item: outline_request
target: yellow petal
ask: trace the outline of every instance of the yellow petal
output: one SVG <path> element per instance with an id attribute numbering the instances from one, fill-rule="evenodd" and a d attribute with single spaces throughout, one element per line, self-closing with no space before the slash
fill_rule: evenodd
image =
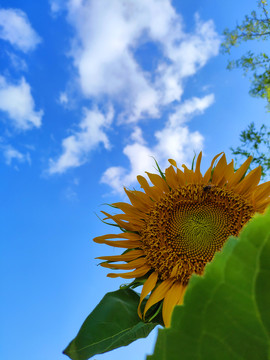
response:
<path id="1" fill-rule="evenodd" d="M 145 297 L 153 290 L 156 285 L 157 280 L 158 278 L 158 274 L 157 272 L 153 272 L 149 277 L 144 284 L 141 292 L 139 305 L 138 308 L 138 316 L 142 318 L 141 308 L 141 304 Z"/>
<path id="2" fill-rule="evenodd" d="M 140 175 L 139 176 L 138 174 L 137 179 L 141 186 L 144 190 L 148 189 L 150 186 L 146 179 L 144 179 L 146 178 Z"/>
<path id="3" fill-rule="evenodd" d="M 122 202 L 119 202 L 111 204 L 121 210 L 127 214 L 131 214 L 141 219 L 146 217 L 146 214 L 143 212 L 139 210 L 130 204 Z"/>
<path id="4" fill-rule="evenodd" d="M 146 304 L 144 311 L 144 316 L 150 307 L 160 301 L 164 298 L 167 292 L 175 281 L 175 279 L 171 278 L 169 278 L 161 283 L 150 296 Z"/>
<path id="5" fill-rule="evenodd" d="M 227 163 L 225 154 L 223 154 L 219 161 L 214 169 L 212 178 L 211 183 L 213 184 L 217 184 L 224 176 L 225 170 L 227 166 Z"/>
<path id="6" fill-rule="evenodd" d="M 200 167 L 202 156 L 202 151 L 201 151 L 198 156 L 196 164 L 195 173 L 195 178 L 197 183 L 201 182 L 202 178 L 202 173 L 201 175 Z"/>
<path id="7" fill-rule="evenodd" d="M 141 241 L 127 241 L 123 240 L 121 241 L 104 241 L 104 244 L 115 247 L 125 248 L 129 249 L 133 249 L 141 247 L 142 244 Z"/>
<path id="8" fill-rule="evenodd" d="M 127 232 L 123 232 L 125 233 L 115 234 L 108 234 L 96 237 L 93 240 L 94 242 L 102 244 L 106 244 L 110 246 L 118 247 L 122 248 L 133 249 L 139 247 L 141 247 L 141 236 L 135 233 Z M 122 239 L 122 238 L 127 239 L 129 240 L 119 240 L 121 241 L 107 240 L 108 239 L 116 239 L 114 238 L 118 238 Z"/>
<path id="9" fill-rule="evenodd" d="M 119 221 L 124 220 L 125 224 L 128 221 L 132 227 L 132 225 L 135 225 L 135 227 L 133 227 L 133 231 L 137 229 L 140 230 L 145 224 L 145 220 L 140 219 L 137 215 L 133 214 L 134 215 L 126 214 L 116 214 L 118 215 L 113 215 L 114 222 L 116 220 L 114 219 L 121 220 Z"/>
<path id="10" fill-rule="evenodd" d="M 258 184 L 260 180 L 261 176 L 261 166 L 259 166 L 251 171 L 239 184 L 234 187 L 234 191 L 242 195 L 246 194 L 247 192 L 251 192 Z"/>
<path id="11" fill-rule="evenodd" d="M 149 186 L 148 182 L 147 181 L 143 176 L 139 175 L 138 177 L 137 175 L 137 179 L 141 186 L 144 190 L 147 195 L 153 200 L 158 201 L 163 192 L 159 189 L 158 188 Z"/>
<path id="12" fill-rule="evenodd" d="M 232 188 L 233 187 L 239 183 L 249 167 L 250 164 L 252 160 L 252 159 L 251 155 L 241 166 L 228 180 L 228 184 L 227 186 L 228 188 Z"/>
<path id="13" fill-rule="evenodd" d="M 168 159 L 168 161 L 169 161 L 171 165 L 175 166 L 177 169 L 177 164 L 175 160 L 173 159 Z"/>
<path id="14" fill-rule="evenodd" d="M 165 296 L 162 309 L 162 314 L 165 327 L 169 327 L 171 322 L 171 318 L 172 312 L 174 308 L 183 297 L 184 296 L 182 296 L 185 290 L 185 286 L 183 286 L 178 280 L 176 283 L 175 282 Z"/>
<path id="15" fill-rule="evenodd" d="M 228 165 L 225 171 L 225 174 L 224 174 L 227 179 L 229 179 L 234 173 L 234 164 L 233 159 Z"/>
<path id="16" fill-rule="evenodd" d="M 135 190 L 133 190 L 132 192 L 139 200 L 140 198 L 140 201 L 146 205 L 150 206 L 151 207 L 152 207 L 154 203 L 152 199 L 146 194 L 143 192 Z"/>
<path id="17" fill-rule="evenodd" d="M 107 277 L 115 278 L 117 277 L 121 277 L 127 279 L 136 278 L 140 277 L 144 275 L 151 269 L 148 265 L 145 265 L 131 272 L 123 273 L 111 273 L 107 274 Z"/>
<path id="18" fill-rule="evenodd" d="M 220 187 L 221 187 L 227 184 L 229 178 L 233 175 L 234 171 L 234 169 L 233 160 L 224 168 L 223 177 L 222 175 L 218 181 L 216 181 L 216 185 Z"/>
<path id="19" fill-rule="evenodd" d="M 138 268 L 145 264 L 145 258 L 143 257 L 129 262 L 125 264 L 119 264 L 103 263 L 99 264 L 103 267 L 113 269 L 124 269 L 128 270 Z"/>
<path id="20" fill-rule="evenodd" d="M 262 200 L 266 199 L 270 194 L 270 181 L 267 182 L 262 184 L 258 186 L 257 187 L 254 193 L 254 199 L 255 203 Z"/>
<path id="21" fill-rule="evenodd" d="M 101 242 L 100 242 L 93 240 L 96 242 L 104 244 L 115 247 L 131 249 L 133 249 L 141 247 L 142 245 L 141 241 L 137 240 L 124 240 L 116 241 L 104 240 Z"/>
<path id="22" fill-rule="evenodd" d="M 256 205 L 255 210 L 260 213 L 263 213 L 265 210 L 270 204 L 270 197 L 267 198 L 263 201 L 262 201 L 257 204 Z"/>
<path id="23" fill-rule="evenodd" d="M 138 234 L 130 232 L 125 232 L 127 233 L 123 233 L 123 238 L 125 238 L 133 240 L 141 239 L 141 236 Z"/>
<path id="24" fill-rule="evenodd" d="M 141 239 L 140 235 L 134 233 L 130 233 L 126 232 L 127 233 L 113 234 L 108 234 L 100 236 L 94 238 L 93 241 L 97 243 L 104 243 L 104 240 L 118 238 L 122 239 L 121 238 L 133 240 L 137 240 Z"/>
<path id="25" fill-rule="evenodd" d="M 166 192 L 165 193 L 169 191 L 169 188 L 164 179 L 160 176 L 156 174 L 151 174 L 153 173 L 146 172 L 150 180 L 153 184 L 154 185 L 164 192 Z"/>
<path id="26" fill-rule="evenodd" d="M 177 169 L 177 181 L 180 186 L 183 185 L 185 185 L 186 184 L 185 175 L 178 167 Z"/>
<path id="27" fill-rule="evenodd" d="M 172 166 L 168 167 L 165 171 L 165 174 L 166 180 L 168 184 L 171 188 L 176 188 L 178 185 L 177 176 Z"/>
<path id="28" fill-rule="evenodd" d="M 222 152 L 218 154 L 213 158 L 213 159 L 210 166 L 206 172 L 203 178 L 203 181 L 204 183 L 208 183 L 211 177 L 212 169 L 215 162 L 218 157 L 222 154 L 224 153 Z"/>
<path id="29" fill-rule="evenodd" d="M 137 229 L 137 227 L 136 226 L 131 224 L 127 222 L 125 222 L 119 219 L 119 215 L 112 215 L 104 211 L 101 211 L 103 214 L 107 216 L 107 219 L 111 219 L 112 220 L 118 225 L 122 228 L 126 229 L 128 231 L 136 231 Z"/>
<path id="30" fill-rule="evenodd" d="M 183 303 L 184 297 L 187 287 L 186 285 L 184 288 L 183 286 L 183 292 L 182 290 L 181 295 L 176 305 L 182 305 Z"/>
<path id="31" fill-rule="evenodd" d="M 96 257 L 96 259 L 98 259 L 108 261 L 128 261 L 133 260 L 139 257 L 144 255 L 144 251 L 142 250 L 132 250 L 130 251 L 129 251 L 124 254 L 120 255 L 106 256 Z"/>
<path id="32" fill-rule="evenodd" d="M 195 175 L 193 171 L 187 168 L 188 167 L 184 164 L 181 166 L 184 168 L 184 172 L 185 182 L 188 183 L 194 183 L 196 182 L 195 177 Z"/>
<path id="33" fill-rule="evenodd" d="M 131 191 L 124 188 L 124 189 L 132 204 L 134 206 L 143 212 L 147 212 L 148 209 L 153 205 L 153 201 L 145 194 L 141 192 L 137 191 Z"/>

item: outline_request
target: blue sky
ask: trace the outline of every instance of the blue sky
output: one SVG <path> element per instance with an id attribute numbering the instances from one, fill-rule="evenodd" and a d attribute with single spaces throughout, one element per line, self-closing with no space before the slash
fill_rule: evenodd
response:
<path id="1" fill-rule="evenodd" d="M 167 165 L 167 158 L 175 158 L 177 162 L 190 164 L 194 153 L 203 150 L 204 171 L 214 155 L 224 150 L 231 159 L 230 147 L 239 145 L 239 134 L 252 120 L 257 124 L 266 123 L 267 117 L 262 100 L 252 98 L 248 95 L 249 81 L 241 72 L 226 70 L 227 57 L 219 53 L 222 32 L 225 27 L 231 28 L 257 6 L 255 1 L 225 1 L 217 3 L 212 0 L 199 1 L 137 0 L 62 1 L 2 0 L 0 4 L 0 143 L 2 240 L 0 245 L 2 282 L 0 293 L 1 302 L 0 359 L 52 360 L 68 359 L 61 352 L 75 335 L 84 320 L 106 292 L 116 290 L 121 283 L 120 279 L 106 279 L 106 270 L 98 267 L 95 257 L 118 252 L 93 243 L 92 238 L 110 231 L 94 214 L 105 208 L 102 204 L 124 200 L 123 185 L 130 187 L 136 186 L 136 175 L 153 170 L 153 155 L 163 168 Z M 156 331 L 148 339 L 139 341 L 129 346 L 94 358 L 102 360 L 126 359 L 137 360 L 152 352 Z M 245 46 L 232 52 L 235 57 L 245 50 Z"/>

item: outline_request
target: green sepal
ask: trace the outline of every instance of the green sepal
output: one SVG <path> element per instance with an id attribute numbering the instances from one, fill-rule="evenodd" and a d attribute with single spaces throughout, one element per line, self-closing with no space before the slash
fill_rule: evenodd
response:
<path id="1" fill-rule="evenodd" d="M 153 157 L 152 157 L 154 160 L 157 167 L 157 169 L 161 177 L 166 181 L 165 175 L 160 168 L 158 163 L 156 159 Z"/>
<path id="2" fill-rule="evenodd" d="M 196 156 L 196 152 L 195 151 L 194 156 L 192 162 L 191 170 L 194 171 L 194 168 Z"/>

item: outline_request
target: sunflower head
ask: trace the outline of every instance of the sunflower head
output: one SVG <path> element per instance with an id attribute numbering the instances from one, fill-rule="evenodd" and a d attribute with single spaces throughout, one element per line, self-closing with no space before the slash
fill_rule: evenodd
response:
<path id="1" fill-rule="evenodd" d="M 107 219 L 111 219 L 123 231 L 119 234 L 111 234 L 100 236 L 94 239 L 95 242 L 126 249 L 123 254 L 116 256 L 103 256 L 98 258 L 106 261 L 100 265 L 112 269 L 125 271 L 118 273 L 108 273 L 108 277 L 121 277 L 127 279 L 140 279 L 143 284 L 138 311 L 139 316 L 147 319 L 156 304 L 161 303 L 163 319 L 165 326 L 170 326 L 171 313 L 175 305 L 182 304 L 185 291 L 192 273 L 202 275 L 206 264 L 212 260 L 216 252 L 221 250 L 228 237 L 232 235 L 237 236 L 242 228 L 256 212 L 262 213 L 270 203 L 270 182 L 259 185 L 261 174 L 261 167 L 256 168 L 246 175 L 247 170 L 253 158 L 249 157 L 238 170 L 234 171 L 233 160 L 228 165 L 224 154 L 215 156 L 210 166 L 204 175 L 201 174 L 200 167 L 202 153 L 199 153 L 194 171 L 182 164 L 183 170 L 177 167 L 175 160 L 169 159 L 170 165 L 164 173 L 156 174 L 146 173 L 153 186 L 142 176 L 136 177 L 143 191 L 130 190 L 124 189 L 131 203 L 118 202 L 112 205 L 123 212 L 113 215 L 103 212 Z M 150 294 L 143 310 L 142 301 Z M 215 167 L 213 163 L 220 157 Z"/>

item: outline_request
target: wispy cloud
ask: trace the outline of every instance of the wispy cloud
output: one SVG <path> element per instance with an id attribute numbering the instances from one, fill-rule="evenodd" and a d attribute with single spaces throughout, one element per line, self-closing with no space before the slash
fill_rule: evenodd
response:
<path id="1" fill-rule="evenodd" d="M 26 155 L 20 152 L 12 146 L 8 145 L 9 146 L 4 146 L 3 151 L 4 158 L 7 165 L 11 165 L 14 160 L 15 160 L 22 163 L 25 162 L 26 162 L 29 164 L 31 164 L 31 160 L 30 155 L 27 151 Z"/>
<path id="2" fill-rule="evenodd" d="M 60 14 L 62 10 L 66 9 L 65 8 L 66 0 L 51 0 L 49 1 L 50 5 L 51 15 L 54 16 L 56 16 Z"/>
<path id="3" fill-rule="evenodd" d="M 31 90 L 30 86 L 22 76 L 21 80 L 17 83 L 11 83 L 4 78 L 4 77 L 0 75 L 0 110 L 7 114 L 10 121 L 14 127 L 20 130 L 26 130 L 30 129 L 34 127 L 40 127 L 43 114 L 43 110 L 35 111 L 35 105 L 34 100 L 31 94 Z"/>
<path id="4" fill-rule="evenodd" d="M 0 38 L 7 41 L 11 43 L 11 45 L 24 52 L 30 51 L 36 48 L 36 47 L 41 41 L 40 37 L 32 27 L 30 23 L 26 14 L 22 10 L 16 9 L 5 9 L 1 8 L 0 11 Z"/>
<path id="5" fill-rule="evenodd" d="M 24 72 L 28 70 L 28 67 L 25 60 L 21 57 L 17 55 L 13 52 L 9 51 L 6 51 L 6 53 L 9 58 L 9 64 L 17 71 L 19 71 Z"/>
<path id="6" fill-rule="evenodd" d="M 189 129 L 186 122 L 196 115 L 202 114 L 214 101 L 214 96 L 211 94 L 201 98 L 193 98 L 186 101 L 175 109 L 175 112 L 170 115 L 163 129 L 159 131 L 155 132 L 155 146 L 147 146 L 140 129 L 137 127 L 131 137 L 131 144 L 125 146 L 123 153 L 128 157 L 130 164 L 129 170 L 120 166 L 109 167 L 104 173 L 102 177 L 101 182 L 108 184 L 115 192 L 122 192 L 123 186 L 129 186 L 133 184 L 139 174 L 143 175 L 146 170 L 151 172 L 154 166 L 153 156 L 160 164 L 164 169 L 168 158 L 175 158 L 180 164 L 191 160 L 195 152 L 202 150 L 203 144 L 203 137 L 198 131 L 192 132 Z"/>
<path id="7" fill-rule="evenodd" d="M 73 132 L 73 134 L 62 140 L 62 154 L 55 160 L 50 159 L 49 174 L 62 173 L 68 169 L 73 167 L 77 167 L 85 163 L 88 159 L 90 151 L 97 147 L 100 143 L 104 145 L 104 147 L 108 149 L 110 145 L 108 138 L 104 130 L 111 124 L 113 117 L 113 110 L 111 107 L 105 116 L 97 108 L 92 110 L 84 109 L 84 116 L 78 127 L 78 130 Z"/>
<path id="8" fill-rule="evenodd" d="M 68 96 L 66 92 L 61 92 L 59 96 L 59 100 L 58 100 L 60 104 L 64 105 L 68 104 L 69 101 Z"/>

